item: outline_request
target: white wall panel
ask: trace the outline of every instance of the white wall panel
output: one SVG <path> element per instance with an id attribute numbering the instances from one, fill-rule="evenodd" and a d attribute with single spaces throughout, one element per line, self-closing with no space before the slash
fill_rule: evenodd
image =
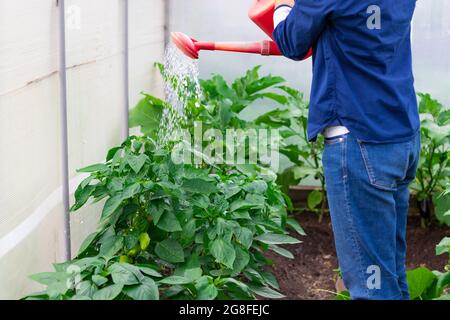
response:
<path id="1" fill-rule="evenodd" d="M 17 298 L 23 295 L 32 284 L 27 276 L 33 273 L 50 269 L 52 262 L 60 261 L 63 257 L 62 247 L 63 243 L 62 225 L 61 194 L 58 190 L 61 184 L 59 93 L 59 87 L 57 71 L 57 8 L 54 0 L 30 0 L 25 4 L 18 1 L 0 0 L 0 148 L 2 152 L 0 167 L 0 299 Z"/>
<path id="2" fill-rule="evenodd" d="M 66 4 L 67 18 L 66 24 L 67 68 L 69 147 L 69 175 L 72 180 L 77 175 L 76 170 L 87 165 L 103 161 L 106 153 L 110 148 L 121 142 L 121 133 L 125 123 L 123 118 L 124 94 L 124 34 L 125 30 L 124 19 L 124 0 L 68 0 Z M 86 207 L 71 215 L 71 225 L 72 255 L 76 255 L 78 249 L 85 237 L 94 230 L 101 210 L 101 204 Z"/>
<path id="3" fill-rule="evenodd" d="M 129 6 L 130 23 L 129 28 L 130 39 L 129 40 L 130 80 L 130 105 L 132 108 L 141 97 L 140 94 L 142 91 L 149 92 L 161 97 L 163 93 L 163 85 L 158 71 L 154 66 L 154 62 L 163 62 L 164 46 L 164 29 L 165 25 L 164 16 L 164 0 L 131 0 Z"/>
<path id="4" fill-rule="evenodd" d="M 63 225 L 62 206 L 58 205 L 48 212 L 39 224 L 21 241 L 14 248 L 5 255 L 0 258 L 0 299 L 15 299 L 20 298 L 29 293 L 39 291 L 43 289 L 41 285 L 30 280 L 28 276 L 38 272 L 53 271 L 51 263 L 56 262 L 60 262 L 64 255 L 63 250 L 64 238 L 60 228 Z"/>
<path id="5" fill-rule="evenodd" d="M 30 82 L 44 79 L 54 74 L 57 70 L 57 52 L 56 47 L 58 32 L 57 9 L 55 0 L 29 0 L 25 3 L 20 1 L 0 0 L 0 95 L 4 95 L 7 93 L 26 87 Z"/>
<path id="6" fill-rule="evenodd" d="M 58 8 L 55 0 L 29 0 L 25 3 L 12 0 L 0 0 L 0 145 L 2 152 L 0 163 L 0 298 L 12 299 L 20 297 L 39 287 L 27 278 L 30 274 L 52 270 L 51 264 L 63 260 L 63 217 L 61 179 L 61 155 L 58 66 Z M 108 149 L 122 142 L 121 135 L 125 122 L 123 109 L 125 105 L 124 86 L 124 0 L 66 0 L 66 16 L 69 148 L 69 175 L 72 193 L 80 178 L 75 169 L 103 160 Z M 161 61 L 163 56 L 164 12 L 162 0 L 129 0 L 130 12 L 130 98 L 132 106 L 139 98 L 139 92 L 146 91 L 161 96 L 162 82 L 153 67 L 154 62 Z M 71 217 L 73 255 L 77 253 L 81 241 L 94 230 L 102 205 L 101 203 L 82 210 Z"/>

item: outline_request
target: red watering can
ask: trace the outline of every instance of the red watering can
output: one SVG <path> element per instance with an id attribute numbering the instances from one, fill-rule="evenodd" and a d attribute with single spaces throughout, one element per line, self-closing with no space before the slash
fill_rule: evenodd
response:
<path id="1" fill-rule="evenodd" d="M 253 2 L 249 12 L 249 18 L 265 32 L 272 40 L 266 40 L 255 42 L 203 42 L 195 40 L 180 32 L 173 32 L 171 35 L 172 41 L 184 54 L 193 59 L 198 59 L 200 50 L 237 52 L 259 54 L 266 56 L 278 56 L 283 55 L 273 40 L 272 34 L 274 30 L 274 26 L 273 17 L 275 9 L 275 0 L 253 0 Z M 311 49 L 304 58 L 305 60 L 313 54 Z"/>

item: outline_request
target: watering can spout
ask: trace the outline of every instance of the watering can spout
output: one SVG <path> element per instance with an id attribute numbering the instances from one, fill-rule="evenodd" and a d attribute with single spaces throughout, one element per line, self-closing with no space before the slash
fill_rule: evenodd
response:
<path id="1" fill-rule="evenodd" d="M 265 56 L 274 55 L 281 55 L 281 53 L 274 41 L 268 40 L 253 42 L 203 42 L 195 40 L 180 32 L 173 32 L 171 35 L 171 39 L 178 49 L 182 51 L 184 54 L 193 59 L 199 59 L 199 51 L 203 50 L 214 51 L 222 51 L 246 53 L 260 54 Z"/>

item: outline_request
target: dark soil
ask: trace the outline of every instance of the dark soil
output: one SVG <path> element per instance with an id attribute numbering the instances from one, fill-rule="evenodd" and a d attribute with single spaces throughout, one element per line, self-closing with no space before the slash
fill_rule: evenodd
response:
<path id="1" fill-rule="evenodd" d="M 301 239 L 304 243 L 287 247 L 295 256 L 293 260 L 281 257 L 269 252 L 268 257 L 274 261 L 273 271 L 279 281 L 281 291 L 289 300 L 308 299 L 321 300 L 334 298 L 336 273 L 332 270 L 338 268 L 330 219 L 326 216 L 320 224 L 316 215 L 304 213 L 296 217 L 308 235 Z M 428 229 L 420 228 L 420 217 L 410 217 L 407 236 L 408 247 L 407 264 L 408 270 L 424 265 L 433 270 L 442 270 L 449 259 L 445 256 L 435 256 L 435 246 L 446 236 L 450 236 L 450 228 L 432 224 Z"/>

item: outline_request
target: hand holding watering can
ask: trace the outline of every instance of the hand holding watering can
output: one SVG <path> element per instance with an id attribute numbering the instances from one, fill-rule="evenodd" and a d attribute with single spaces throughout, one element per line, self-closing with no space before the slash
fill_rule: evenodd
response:
<path id="1" fill-rule="evenodd" d="M 199 50 L 238 52 L 260 54 L 266 56 L 281 56 L 282 54 L 273 39 L 272 34 L 274 30 L 274 23 L 273 18 L 276 7 L 280 5 L 285 4 L 293 6 L 296 2 L 293 0 L 254 0 L 249 12 L 249 18 L 263 30 L 272 40 L 266 40 L 255 42 L 203 42 L 195 40 L 180 32 L 173 32 L 171 36 L 173 42 L 184 54 L 193 59 L 199 59 Z M 304 59 L 308 58 L 312 55 L 310 51 Z"/>
<path id="2" fill-rule="evenodd" d="M 288 5 L 292 7 L 295 5 L 295 0 L 276 0 L 275 3 L 275 7 L 277 7 L 283 5 Z"/>

